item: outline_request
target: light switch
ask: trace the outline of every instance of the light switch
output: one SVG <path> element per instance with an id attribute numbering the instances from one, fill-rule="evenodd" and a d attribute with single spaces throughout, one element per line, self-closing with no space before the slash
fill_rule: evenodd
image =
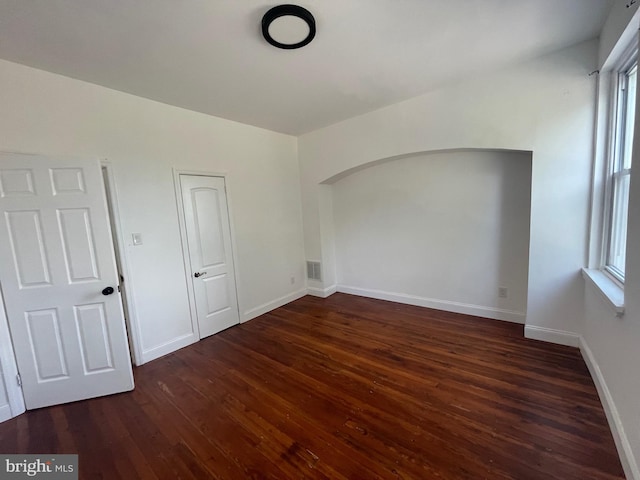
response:
<path id="1" fill-rule="evenodd" d="M 133 233 L 132 236 L 133 245 L 135 246 L 142 245 L 143 241 L 142 242 L 142 237 L 140 233 Z"/>

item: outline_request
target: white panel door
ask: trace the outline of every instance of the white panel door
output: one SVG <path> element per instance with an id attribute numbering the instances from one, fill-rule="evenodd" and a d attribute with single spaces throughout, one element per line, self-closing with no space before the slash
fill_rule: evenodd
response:
<path id="1" fill-rule="evenodd" d="M 0 153 L 0 282 L 27 408 L 31 409 L 125 391 L 133 389 L 133 378 L 120 295 L 101 169 L 98 160 L 58 159 L 27 155 Z"/>
<path id="2" fill-rule="evenodd" d="M 185 219 L 190 264 L 196 304 L 197 320 L 201 339 L 239 323 L 229 221 L 224 179 L 220 177 L 214 177 L 191 175 L 180 175 L 180 179 Z"/>

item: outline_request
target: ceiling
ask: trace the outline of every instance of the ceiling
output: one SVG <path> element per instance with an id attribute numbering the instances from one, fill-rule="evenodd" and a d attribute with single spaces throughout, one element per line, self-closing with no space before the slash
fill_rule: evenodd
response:
<path id="1" fill-rule="evenodd" d="M 313 42 L 300 50 L 280 50 L 268 45 L 260 33 L 261 16 L 278 2 L 259 0 L 0 0 L 0 58 L 72 77 L 161 102 L 281 132 L 298 135 L 426 92 L 443 84 L 476 73 L 500 68 L 513 62 L 537 56 L 598 36 L 613 0 L 305 0 L 297 3 L 314 13 L 318 32 Z"/>

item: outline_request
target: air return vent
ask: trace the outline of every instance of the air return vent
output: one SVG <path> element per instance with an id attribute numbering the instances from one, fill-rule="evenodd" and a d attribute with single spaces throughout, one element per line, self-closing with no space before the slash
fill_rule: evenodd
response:
<path id="1" fill-rule="evenodd" d="M 321 281 L 322 278 L 321 273 L 321 266 L 320 262 L 307 261 L 307 278 L 313 280 Z"/>

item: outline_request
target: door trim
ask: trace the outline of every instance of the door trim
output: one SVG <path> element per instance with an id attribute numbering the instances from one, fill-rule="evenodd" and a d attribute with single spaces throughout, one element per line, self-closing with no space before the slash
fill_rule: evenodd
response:
<path id="1" fill-rule="evenodd" d="M 232 210 L 230 190 L 227 172 L 222 173 L 188 170 L 184 170 L 173 168 L 174 186 L 176 203 L 181 241 L 182 253 L 185 277 L 185 282 L 187 287 L 192 329 L 198 340 L 201 338 L 199 328 L 196 309 L 196 302 L 195 293 L 191 276 L 191 264 L 190 264 L 185 220 L 184 207 L 182 199 L 182 190 L 180 180 L 180 175 L 185 175 L 211 177 L 216 177 L 224 179 L 231 241 L 232 258 L 234 263 L 233 268 L 235 279 L 236 301 L 240 322 L 242 324 L 242 318 L 240 306 L 240 292 L 238 288 L 239 281 L 237 251 L 235 236 L 235 231 Z"/>
<path id="2" fill-rule="evenodd" d="M 5 311 L 1 288 L 0 290 L 0 384 L 0 388 L 6 388 L 6 392 L 11 415 L 9 418 L 13 418 L 25 412 L 26 410 L 22 388 L 17 384 L 18 372 L 17 363 L 15 357 L 13 344 L 9 329 L 7 316 Z M 8 420 L 7 418 L 0 418 L 0 422 Z"/>
<path id="3" fill-rule="evenodd" d="M 114 241 L 114 255 L 117 259 L 123 271 L 122 273 L 125 278 L 126 297 L 126 301 L 120 296 L 124 309 L 126 313 L 125 320 L 127 326 L 130 348 L 134 365 L 138 366 L 144 363 L 143 351 L 140 340 L 142 336 L 137 317 L 137 311 L 135 307 L 134 282 L 129 265 L 126 245 L 122 231 L 118 198 L 118 192 L 113 165 L 106 159 L 101 159 L 100 164 L 106 173 L 106 181 L 110 192 L 105 192 L 105 198 L 109 205 L 108 211 L 110 218 L 110 228 L 113 228 L 112 237 Z"/>

